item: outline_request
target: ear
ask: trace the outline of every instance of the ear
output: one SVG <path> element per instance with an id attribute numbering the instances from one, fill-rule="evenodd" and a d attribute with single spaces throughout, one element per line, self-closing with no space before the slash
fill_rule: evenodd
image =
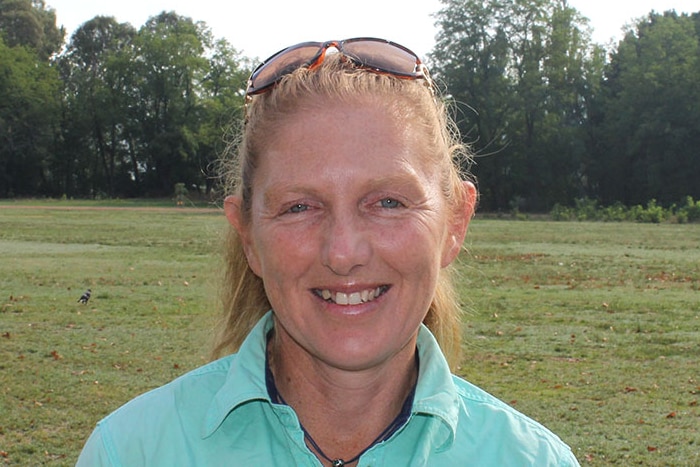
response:
<path id="1" fill-rule="evenodd" d="M 242 205 L 242 198 L 239 196 L 227 196 L 224 201 L 224 212 L 229 223 L 236 231 L 238 234 L 250 268 L 256 275 L 260 276 L 260 268 L 259 259 L 257 255 L 255 246 L 251 240 L 250 227 L 249 223 L 245 218 Z"/>
<path id="2" fill-rule="evenodd" d="M 466 235 L 467 229 L 475 211 L 477 196 L 477 191 L 475 186 L 472 182 L 464 181 L 463 184 L 465 197 L 460 201 L 460 205 L 454 210 L 453 218 L 450 223 L 442 256 L 442 267 L 446 267 L 453 262 L 460 252 Z"/>

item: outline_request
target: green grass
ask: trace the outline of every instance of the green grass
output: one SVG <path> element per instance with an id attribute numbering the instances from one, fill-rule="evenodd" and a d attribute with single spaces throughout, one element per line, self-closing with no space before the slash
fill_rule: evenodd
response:
<path id="1" fill-rule="evenodd" d="M 700 465 L 700 263 L 700 225 L 521 222 L 475 219 L 460 264 L 465 315 L 465 358 L 460 372 L 465 377 L 551 428 L 570 444 L 583 465 Z M 38 203 L 0 203 L 0 218 L 0 462 L 12 465 L 72 465 L 97 420 L 128 400 L 206 362 L 211 332 L 217 312 L 218 248 L 225 221 L 222 213 L 215 210 L 151 209 L 86 209 L 97 205 L 57 201 L 47 210 Z M 87 286 L 94 291 L 87 307 L 75 302 Z"/>
<path id="2" fill-rule="evenodd" d="M 482 221 L 474 221 L 468 240 L 468 253 L 462 259 L 464 286 L 461 293 L 467 310 L 466 353 L 462 375 L 547 425 L 571 445 L 582 464 L 601 465 L 700 465 L 700 412 L 697 405 L 700 392 L 700 225 L 672 225 Z"/>

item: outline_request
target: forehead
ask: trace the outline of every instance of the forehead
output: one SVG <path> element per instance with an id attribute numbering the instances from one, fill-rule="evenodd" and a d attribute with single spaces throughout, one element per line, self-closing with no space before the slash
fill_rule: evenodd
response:
<path id="1" fill-rule="evenodd" d="M 285 114 L 277 119 L 274 126 L 266 134 L 265 141 L 257 155 L 257 171 L 267 174 L 274 173 L 276 177 L 287 178 L 300 170 L 305 171 L 314 166 L 319 169 L 332 165 L 354 168 L 363 167 L 367 170 L 396 170 L 401 166 L 409 165 L 418 170 L 424 171 L 433 168 L 426 139 L 415 119 L 405 118 L 405 113 L 381 99 L 364 98 L 351 103 L 329 100 L 298 106 L 294 112 Z M 303 173 L 307 178 L 313 174 Z"/>

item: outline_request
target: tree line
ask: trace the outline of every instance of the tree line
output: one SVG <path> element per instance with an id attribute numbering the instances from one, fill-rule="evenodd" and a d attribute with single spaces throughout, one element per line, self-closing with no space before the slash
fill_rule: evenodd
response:
<path id="1" fill-rule="evenodd" d="M 628 27 L 621 41 L 606 46 L 592 42 L 588 21 L 564 0 L 442 0 L 437 22 L 436 46 L 427 58 L 431 71 L 450 101 L 459 129 L 476 157 L 472 171 L 478 179 L 482 210 L 544 211 L 588 198 L 604 204 L 642 205 L 653 199 L 666 206 L 700 194 L 700 13 L 651 12 Z M 81 25 L 66 42 L 65 32 L 56 25 L 55 12 L 41 0 L 0 0 L 0 197 L 152 197 L 172 196 L 175 185 L 209 195 L 217 189 L 212 167 L 225 146 L 228 130 L 241 121 L 245 83 L 253 64 L 224 39 L 216 38 L 206 24 L 168 11 L 152 17 L 139 29 L 110 17 L 97 16 Z"/>
<path id="2" fill-rule="evenodd" d="M 211 167 L 224 148 L 226 128 L 242 116 L 243 92 L 250 65 L 227 41 L 215 38 L 206 24 L 167 11 L 151 18 L 139 29 L 110 17 L 97 16 L 81 25 L 67 43 L 63 43 L 64 32 L 56 26 L 55 12 L 46 8 L 43 0 L 0 0 L 0 160 L 0 197 L 36 196 L 69 197 L 156 197 L 172 195 L 176 184 L 209 194 L 215 185 Z"/>

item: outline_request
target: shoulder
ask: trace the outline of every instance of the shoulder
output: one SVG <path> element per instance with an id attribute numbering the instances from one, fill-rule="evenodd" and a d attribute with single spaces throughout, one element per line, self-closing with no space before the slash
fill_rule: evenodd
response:
<path id="1" fill-rule="evenodd" d="M 164 385 L 139 396 L 119 408 L 100 421 L 85 446 L 79 458 L 79 465 L 99 466 L 104 465 L 173 465 L 187 463 L 182 459 L 216 459 L 217 453 L 228 452 L 224 447 L 230 447 L 230 439 L 218 435 L 220 425 L 229 418 L 236 427 L 242 418 L 231 415 L 239 409 L 253 405 L 247 403 L 254 400 L 267 401 L 264 366 L 265 358 L 265 332 L 271 325 L 270 313 L 263 317 L 246 339 L 238 352 L 198 368 Z M 216 462 L 204 462 L 200 465 L 210 465 Z"/>
<path id="2" fill-rule="evenodd" d="M 193 409 L 197 405 L 208 405 L 213 397 L 225 383 L 234 355 L 222 359 L 215 361 L 191 371 L 164 385 L 149 391 L 133 399 L 105 418 L 103 422 L 109 420 L 117 421 L 123 418 L 133 420 L 133 417 L 147 417 L 149 412 L 157 412 L 161 415 L 171 410 Z"/>
<path id="3" fill-rule="evenodd" d="M 460 418 L 455 435 L 455 445 L 459 446 L 463 439 L 480 446 L 481 456 L 489 456 L 500 465 L 579 465 L 569 447 L 556 435 L 540 423 L 525 415 L 492 395 L 459 377 L 453 375 L 453 380 L 461 405 Z"/>
<path id="4" fill-rule="evenodd" d="M 235 354 L 198 368 L 185 374 L 169 383 L 138 396 L 108 415 L 99 422 L 85 445 L 78 461 L 78 465 L 128 465 L 125 459 L 149 459 L 151 450 L 160 445 L 165 441 L 181 445 L 183 439 L 200 437 L 203 422 L 215 396 L 226 382 L 230 367 Z"/>

